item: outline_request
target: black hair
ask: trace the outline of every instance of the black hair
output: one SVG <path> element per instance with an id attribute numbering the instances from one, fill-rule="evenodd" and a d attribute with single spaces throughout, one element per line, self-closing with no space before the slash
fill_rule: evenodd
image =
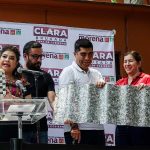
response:
<path id="1" fill-rule="evenodd" d="M 129 51 L 125 53 L 124 56 L 130 55 L 129 54 L 133 56 L 136 61 L 138 62 L 142 61 L 141 55 L 137 52 L 135 51 Z"/>
<path id="2" fill-rule="evenodd" d="M 32 47 L 33 48 L 42 48 L 42 46 L 39 42 L 35 41 L 31 41 L 27 42 L 24 46 L 23 50 L 23 54 L 26 53 L 24 54 L 29 54 L 29 53 Z"/>
<path id="3" fill-rule="evenodd" d="M 17 61 L 21 60 L 20 59 L 20 53 L 17 47 L 12 45 L 8 45 L 4 46 L 0 52 L 0 58 L 4 52 L 7 51 L 11 51 L 15 53 Z"/>
<path id="4" fill-rule="evenodd" d="M 92 48 L 93 50 L 93 44 L 87 39 L 78 39 L 75 43 L 74 48 L 74 52 L 76 52 L 80 51 L 81 46 L 83 48 Z"/>
<path id="5" fill-rule="evenodd" d="M 20 54 L 19 49 L 15 46 L 11 45 L 8 45 L 4 46 L 0 52 L 0 58 L 5 51 L 10 51 L 14 53 L 15 53 L 16 58 L 18 62 L 18 63 L 12 74 L 16 79 L 20 79 L 21 78 L 21 74 L 17 72 L 18 67 L 22 66 L 21 65 L 19 61 L 20 61 Z"/>

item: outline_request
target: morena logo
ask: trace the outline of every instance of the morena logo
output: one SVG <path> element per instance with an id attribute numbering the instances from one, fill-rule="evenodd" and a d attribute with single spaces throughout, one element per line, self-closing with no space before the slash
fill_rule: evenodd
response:
<path id="1" fill-rule="evenodd" d="M 87 39 L 91 41 L 92 42 L 107 42 L 105 43 L 109 42 L 113 42 L 114 40 L 114 36 L 103 36 L 95 35 L 91 35 L 79 34 L 79 39 Z"/>
<path id="2" fill-rule="evenodd" d="M 21 35 L 21 29 L 17 29 L 9 28 L 0 28 L 0 34 L 9 35 Z"/>
<path id="3" fill-rule="evenodd" d="M 42 59 L 54 59 L 65 60 L 69 60 L 69 53 L 60 53 L 48 52 L 44 52 L 43 55 Z"/>
<path id="4" fill-rule="evenodd" d="M 48 137 L 48 143 L 51 144 L 65 144 L 65 139 L 62 137 Z"/>

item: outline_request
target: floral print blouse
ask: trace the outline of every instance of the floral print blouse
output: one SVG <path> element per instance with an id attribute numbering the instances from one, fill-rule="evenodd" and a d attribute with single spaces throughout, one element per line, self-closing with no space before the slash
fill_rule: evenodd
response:
<path id="1" fill-rule="evenodd" d="M 16 81 L 18 80 L 7 80 L 6 78 L 6 94 L 8 89 L 9 90 L 13 96 L 21 98 L 23 98 L 23 94 L 21 89 L 20 88 L 16 86 Z M 26 87 L 27 91 L 28 92 L 24 93 L 24 96 L 26 96 L 30 94 L 30 90 L 28 89 L 30 89 L 30 85 L 29 82 L 25 81 L 26 80 L 21 80 L 24 87 Z"/>

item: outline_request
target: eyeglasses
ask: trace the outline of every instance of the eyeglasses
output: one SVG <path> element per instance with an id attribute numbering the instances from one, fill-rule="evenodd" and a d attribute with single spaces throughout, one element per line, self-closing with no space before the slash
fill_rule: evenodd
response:
<path id="1" fill-rule="evenodd" d="M 44 55 L 42 54 L 40 55 L 36 54 L 31 54 L 32 58 L 35 59 L 39 59 L 40 58 L 41 60 Z"/>

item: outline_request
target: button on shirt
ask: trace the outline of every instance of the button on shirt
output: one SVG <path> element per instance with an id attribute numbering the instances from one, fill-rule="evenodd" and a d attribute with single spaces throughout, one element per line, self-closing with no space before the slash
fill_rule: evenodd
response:
<path id="1" fill-rule="evenodd" d="M 59 81 L 59 85 L 60 87 L 65 86 L 71 83 L 75 83 L 76 85 L 85 84 L 96 84 L 97 81 L 99 81 L 103 80 L 101 73 L 97 70 L 92 68 L 88 68 L 90 69 L 86 72 L 79 67 L 76 63 L 77 62 L 73 62 L 72 65 L 69 66 L 63 69 L 62 73 L 60 74 Z M 84 123 L 80 124 L 79 125 L 80 130 L 104 130 L 103 125 L 90 123 L 85 123 L 83 124 Z M 70 126 L 65 125 L 65 132 L 70 131 Z"/>

